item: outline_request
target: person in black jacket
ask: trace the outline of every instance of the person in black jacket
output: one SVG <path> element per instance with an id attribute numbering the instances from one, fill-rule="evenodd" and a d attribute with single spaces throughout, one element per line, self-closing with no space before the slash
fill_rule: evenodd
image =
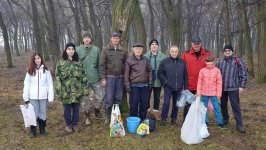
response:
<path id="1" fill-rule="evenodd" d="M 178 51 L 179 51 L 177 46 L 171 46 L 170 49 L 170 57 L 167 58 L 162 61 L 159 67 L 158 74 L 158 76 L 164 88 L 164 100 L 161 117 L 162 119 L 161 125 L 166 127 L 166 120 L 168 116 L 169 107 L 170 105 L 170 100 L 172 96 L 172 103 L 171 124 L 176 126 L 176 122 L 178 109 L 175 105 L 177 100 L 180 96 L 180 94 L 183 89 L 187 89 L 188 79 L 186 64 L 182 59 L 178 58 Z"/>

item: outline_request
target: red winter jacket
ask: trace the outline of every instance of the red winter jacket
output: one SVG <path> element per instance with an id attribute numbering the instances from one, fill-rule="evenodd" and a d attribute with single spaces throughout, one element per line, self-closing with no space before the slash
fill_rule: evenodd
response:
<path id="1" fill-rule="evenodd" d="M 202 68 L 206 67 L 205 60 L 207 57 L 211 55 L 211 53 L 210 52 L 206 50 L 201 47 L 200 50 L 201 54 L 199 58 L 197 59 L 193 49 L 192 48 L 189 50 L 184 52 L 182 56 L 182 59 L 186 62 L 188 75 L 188 89 L 194 91 L 198 90 L 197 89 L 197 84 L 199 72 Z"/>

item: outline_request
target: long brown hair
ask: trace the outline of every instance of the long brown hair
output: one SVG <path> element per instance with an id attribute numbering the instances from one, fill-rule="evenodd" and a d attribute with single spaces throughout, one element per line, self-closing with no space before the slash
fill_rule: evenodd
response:
<path id="1" fill-rule="evenodd" d="M 30 75 L 35 76 L 36 72 L 36 69 L 35 56 L 39 56 L 41 59 L 41 65 L 43 65 L 44 66 L 43 71 L 44 74 L 45 70 L 49 70 L 48 69 L 44 63 L 43 58 L 39 53 L 33 53 L 30 58 L 29 64 L 27 70 L 27 71 Z"/>

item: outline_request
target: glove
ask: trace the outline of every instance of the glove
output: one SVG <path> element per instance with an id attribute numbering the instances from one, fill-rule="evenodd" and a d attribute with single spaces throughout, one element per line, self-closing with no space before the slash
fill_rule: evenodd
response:
<path id="1" fill-rule="evenodd" d="M 126 91 L 129 95 L 131 93 L 131 89 L 130 88 L 126 88 Z"/>

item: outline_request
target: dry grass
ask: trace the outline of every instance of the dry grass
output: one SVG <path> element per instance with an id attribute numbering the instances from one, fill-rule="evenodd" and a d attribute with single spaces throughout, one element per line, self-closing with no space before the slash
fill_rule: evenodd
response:
<path id="1" fill-rule="evenodd" d="M 248 149 L 265 149 L 266 145 L 266 121 L 265 117 L 266 99 L 265 84 L 258 84 L 251 80 L 247 89 L 241 96 L 241 103 L 244 121 L 247 132 L 246 134 L 241 134 L 235 131 L 235 122 L 230 107 L 230 124 L 227 130 L 223 130 L 219 129 L 215 122 L 214 114 L 210 114 L 210 123 L 211 127 L 209 129 L 211 136 L 205 140 L 202 144 L 189 146 L 180 140 L 180 132 L 183 110 L 179 112 L 178 126 L 170 126 L 169 124 L 165 127 L 157 126 L 157 131 L 143 138 L 138 138 L 134 135 L 127 133 L 125 137 L 121 138 L 109 138 L 109 129 L 103 123 L 104 120 L 98 120 L 93 122 L 92 126 L 85 126 L 83 122 L 84 122 L 83 114 L 81 112 L 80 132 L 71 134 L 67 134 L 64 129 L 65 125 L 62 115 L 62 104 L 57 101 L 49 104 L 48 109 L 48 124 L 47 129 L 50 134 L 46 137 L 37 136 L 37 138 L 31 139 L 27 137 L 28 129 L 24 128 L 22 116 L 19 108 L 19 104 L 23 104 L 22 97 L 23 82 L 25 74 L 26 65 L 29 54 L 24 54 L 19 57 L 13 56 L 15 68 L 9 69 L 5 68 L 6 60 L 4 53 L 0 53 L 0 65 L 1 69 L 0 78 L 0 98 L 1 96 L 0 107 L 1 110 L 0 115 L 0 149 L 49 149 L 53 150 L 62 149 L 205 149 L 239 149 L 243 150 Z"/>

